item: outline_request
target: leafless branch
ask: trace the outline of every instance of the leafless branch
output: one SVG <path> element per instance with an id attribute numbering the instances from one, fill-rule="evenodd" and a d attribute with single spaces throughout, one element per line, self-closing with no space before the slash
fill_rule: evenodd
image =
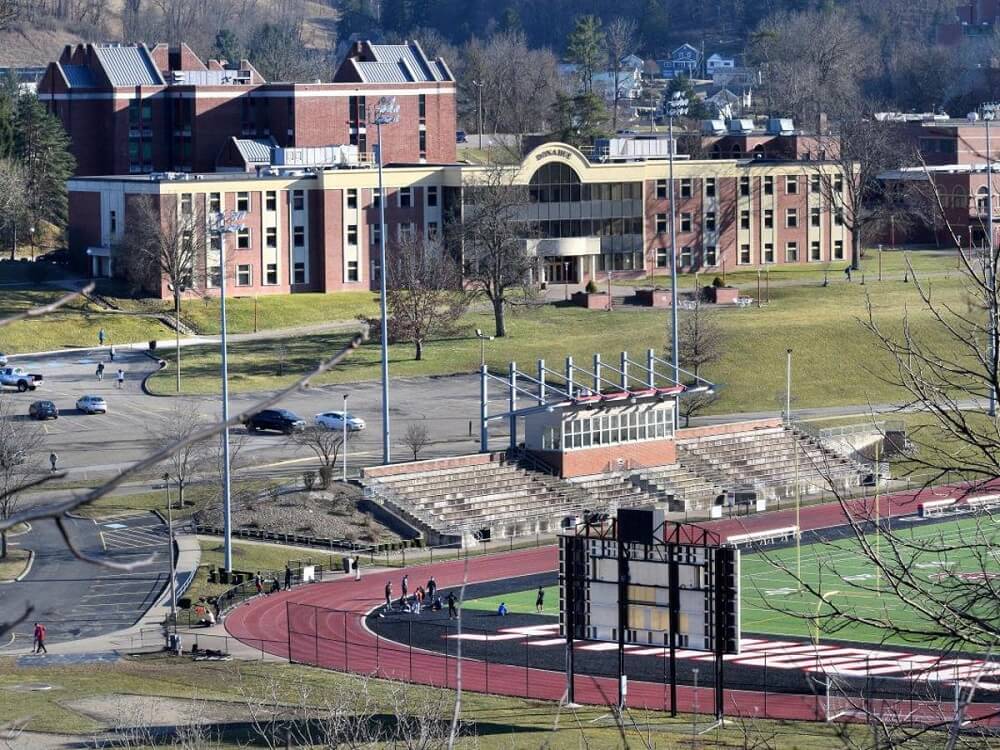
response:
<path id="1" fill-rule="evenodd" d="M 96 285 L 92 282 L 80 290 L 75 292 L 70 293 L 51 303 L 43 306 L 34 307 L 21 313 L 15 315 L 0 319 L 0 328 L 26 319 L 43 316 L 60 308 L 93 291 Z"/>

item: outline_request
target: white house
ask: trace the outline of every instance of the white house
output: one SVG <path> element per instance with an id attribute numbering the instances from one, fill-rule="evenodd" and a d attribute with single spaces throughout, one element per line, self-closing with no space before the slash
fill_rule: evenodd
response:
<path id="1" fill-rule="evenodd" d="M 715 53 L 706 59 L 706 71 L 709 77 L 713 77 L 714 72 L 719 69 L 735 68 L 735 59 L 724 57 L 717 53 Z"/>

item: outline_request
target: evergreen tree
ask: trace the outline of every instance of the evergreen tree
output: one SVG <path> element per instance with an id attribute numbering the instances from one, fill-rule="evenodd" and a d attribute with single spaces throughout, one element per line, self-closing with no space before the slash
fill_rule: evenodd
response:
<path id="1" fill-rule="evenodd" d="M 594 139 L 608 136 L 610 115 L 602 98 L 591 92 L 573 96 L 559 95 L 555 107 L 555 117 L 557 129 L 553 136 L 560 141 L 577 147 L 592 146 Z"/>
<path id="2" fill-rule="evenodd" d="M 24 93 L 17 98 L 13 157 L 20 163 L 24 173 L 27 196 L 27 208 L 29 219 L 33 224 L 40 221 L 45 221 L 61 228 L 66 224 L 68 205 L 66 182 L 72 175 L 77 163 L 69 150 L 69 139 L 59 120 L 45 110 L 44 106 L 34 94 Z"/>
<path id="3" fill-rule="evenodd" d="M 604 44 L 604 36 L 599 17 L 587 15 L 577 19 L 573 30 L 567 40 L 567 59 L 577 66 L 583 90 L 586 94 L 592 92 L 593 74 L 606 64 L 606 54 Z"/>
<path id="4" fill-rule="evenodd" d="M 225 60 L 231 63 L 238 63 L 244 56 L 244 49 L 237 35 L 229 29 L 222 29 L 217 32 L 215 39 L 213 50 L 214 54 L 218 59 Z"/>
<path id="5" fill-rule="evenodd" d="M 14 121 L 17 107 L 19 92 L 17 80 L 11 71 L 7 71 L 0 79 L 0 159 L 10 158 L 14 147 L 15 127 Z"/>

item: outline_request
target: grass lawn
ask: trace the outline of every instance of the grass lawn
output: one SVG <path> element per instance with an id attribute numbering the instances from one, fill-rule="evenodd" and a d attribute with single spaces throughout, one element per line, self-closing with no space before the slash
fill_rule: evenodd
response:
<path id="1" fill-rule="evenodd" d="M 0 560 L 0 581 L 10 581 L 18 577 L 25 570 L 30 558 L 30 551 L 17 546 L 9 546 L 7 556 Z"/>
<path id="2" fill-rule="evenodd" d="M 492 597 L 484 597 L 465 602 L 463 608 L 496 612 L 501 602 L 505 602 L 510 613 L 537 613 L 535 605 L 537 594 L 537 589 L 530 589 Z M 545 595 L 542 614 L 557 616 L 559 612 L 559 591 L 558 586 L 544 588 Z"/>
<path id="3" fill-rule="evenodd" d="M 317 706 L 322 717 L 326 702 L 365 691 L 373 698 L 375 712 L 390 716 L 399 711 L 398 704 L 391 699 L 392 683 L 294 665 L 227 662 L 201 662 L 159 656 L 122 660 L 114 664 L 57 665 L 34 668 L 20 667 L 13 658 L 0 658 L 0 724 L 14 723 L 27 731 L 81 735 L 81 744 L 91 741 L 93 734 L 105 728 L 100 722 L 71 707 L 74 701 L 101 696 L 109 713 L 129 720 L 123 697 L 136 707 L 136 697 L 156 696 L 197 700 L 204 713 L 232 723 L 227 732 L 225 723 L 213 724 L 209 737 L 222 732 L 224 740 L 210 747 L 233 748 L 261 745 L 261 739 L 247 732 L 248 702 L 261 708 L 279 703 Z M 455 747 L 485 750 L 529 749 L 572 750 L 587 748 L 649 747 L 644 727 L 649 722 L 666 731 L 655 734 L 655 747 L 665 750 L 700 747 L 746 747 L 739 721 L 704 737 L 696 745 L 690 742 L 691 716 L 669 719 L 663 714 L 635 711 L 629 717 L 640 729 L 629 727 L 620 734 L 617 728 L 598 721 L 607 709 L 593 707 L 565 710 L 552 703 L 465 693 L 462 698 L 462 719 L 475 724 L 476 736 L 460 739 Z M 866 728 L 853 729 L 812 723 L 754 721 L 750 732 L 770 737 L 781 750 L 828 750 L 842 747 L 837 730 L 861 737 Z M 432 688 L 406 687 L 406 705 L 416 711 L 423 701 L 432 706 L 449 705 L 452 696 Z M 50 690 L 18 690 L 17 685 L 43 682 L 54 687 Z M 152 702 L 142 715 L 157 715 Z M 210 705 L 216 701 L 231 702 L 229 707 Z M 398 743 L 387 743 L 378 747 L 396 747 Z"/>
<path id="4" fill-rule="evenodd" d="M 156 320 L 146 317 L 102 312 L 86 300 L 78 300 L 42 318 L 21 321 L 4 328 L 0 344 L 0 350 L 6 354 L 55 350 L 70 347 L 97 346 L 99 329 L 104 328 L 108 337 L 105 343 L 114 344 L 145 341 L 169 336 L 172 332 Z M 3 289 L 0 293 L 0 318 L 19 313 L 36 306 L 48 304 L 64 296 L 65 292 L 54 290 Z"/>
<path id="5" fill-rule="evenodd" d="M 860 327 L 859 319 L 865 316 L 868 294 L 883 326 L 898 331 L 905 306 L 909 305 L 911 329 L 944 355 L 955 351 L 955 344 L 929 325 L 929 315 L 920 309 L 913 285 L 896 281 L 879 284 L 837 284 L 825 288 L 793 286 L 772 288 L 772 304 L 764 308 L 718 310 L 717 319 L 725 334 L 725 355 L 704 373 L 723 385 L 722 396 L 713 409 L 719 413 L 778 409 L 783 405 L 785 349 L 794 349 L 793 388 L 794 406 L 828 406 L 886 402 L 898 399 L 899 393 L 873 375 L 890 367 L 890 358 L 875 348 L 872 338 Z M 669 311 L 638 309 L 589 311 L 576 307 L 546 305 L 521 309 L 509 319 L 509 336 L 487 344 L 487 361 L 493 370 L 505 370 L 511 359 L 530 369 L 538 358 L 545 358 L 551 368 L 560 369 L 564 356 L 573 355 L 578 362 L 589 364 L 593 352 L 600 352 L 606 361 L 616 361 L 623 347 L 639 359 L 647 347 L 664 350 Z M 324 334 L 281 340 L 242 342 L 230 347 L 231 388 L 244 391 L 269 390 L 288 383 L 337 350 L 347 339 L 346 334 Z M 394 377 L 450 374 L 477 370 L 481 343 L 474 337 L 475 328 L 491 329 L 492 316 L 485 312 L 470 312 L 465 318 L 458 338 L 427 342 L 423 361 L 415 361 L 411 345 L 395 345 L 390 348 L 390 370 Z M 188 348 L 182 386 L 186 393 L 218 393 L 218 355 L 214 347 Z M 353 354 L 337 371 L 326 374 L 319 383 L 353 382 L 378 379 L 379 347 L 369 344 Z M 964 308 L 964 296 L 959 279 L 934 279 L 935 299 Z M 150 380 L 151 389 L 166 394 L 173 393 L 172 363 Z M 286 375 L 275 375 L 282 360 Z"/>
<path id="6" fill-rule="evenodd" d="M 77 514 L 87 517 L 101 517 L 116 513 L 134 510 L 149 511 L 158 511 L 165 515 L 166 511 L 166 495 L 163 489 L 128 494 L 108 495 L 78 510 Z M 178 499 L 176 485 L 171 484 L 170 491 L 174 521 L 185 518 L 203 508 L 206 504 L 217 500 L 219 490 L 217 485 L 210 481 L 202 483 L 192 483 L 185 487 L 184 500 L 186 505 L 182 508 L 177 507 Z M 257 480 L 242 480 L 234 482 L 234 491 L 263 490 L 268 482 Z M 151 479 L 150 484 L 155 484 L 159 480 Z"/>

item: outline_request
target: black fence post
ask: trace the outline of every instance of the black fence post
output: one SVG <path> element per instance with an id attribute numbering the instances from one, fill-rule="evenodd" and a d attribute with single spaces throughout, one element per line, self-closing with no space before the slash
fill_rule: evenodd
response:
<path id="1" fill-rule="evenodd" d="M 767 670 L 767 651 L 765 650 L 764 654 L 763 677 L 763 709 L 764 719 L 768 718 L 767 707 L 767 679 L 768 675 Z"/>
<path id="2" fill-rule="evenodd" d="M 348 637 L 347 624 L 348 614 L 345 610 L 343 613 L 344 631 L 344 652 L 345 660 L 344 671 L 349 673 L 349 660 Z"/>

